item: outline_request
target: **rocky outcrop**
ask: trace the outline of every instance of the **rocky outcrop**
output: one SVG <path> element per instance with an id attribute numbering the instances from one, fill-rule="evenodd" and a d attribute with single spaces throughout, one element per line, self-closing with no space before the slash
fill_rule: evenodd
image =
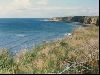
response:
<path id="1" fill-rule="evenodd" d="M 71 21 L 74 22 L 78 22 L 83 23 L 84 21 L 84 17 L 86 16 L 74 16 Z"/>
<path id="2" fill-rule="evenodd" d="M 99 25 L 99 17 L 95 16 L 91 16 L 89 17 L 85 17 L 84 20 L 84 24 L 92 24 Z"/>
<path id="3" fill-rule="evenodd" d="M 79 22 L 85 24 L 90 24 L 91 25 L 92 24 L 99 25 L 99 16 L 72 16 L 74 17 L 70 16 L 68 17 L 55 17 L 50 19 L 50 21 L 57 21 L 70 22 Z"/>
<path id="4" fill-rule="evenodd" d="M 70 22 L 72 18 L 73 17 L 53 17 L 55 18 L 50 18 L 49 21 L 59 21 Z"/>

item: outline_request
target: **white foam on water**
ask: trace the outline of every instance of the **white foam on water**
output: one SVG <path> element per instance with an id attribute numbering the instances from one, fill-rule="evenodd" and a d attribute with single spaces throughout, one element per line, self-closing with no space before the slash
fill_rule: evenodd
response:
<path id="1" fill-rule="evenodd" d="M 73 34 L 69 33 L 65 33 L 65 36 L 71 36 Z"/>
<path id="2" fill-rule="evenodd" d="M 16 34 L 16 36 L 22 37 L 26 37 L 25 36 L 24 34 Z"/>

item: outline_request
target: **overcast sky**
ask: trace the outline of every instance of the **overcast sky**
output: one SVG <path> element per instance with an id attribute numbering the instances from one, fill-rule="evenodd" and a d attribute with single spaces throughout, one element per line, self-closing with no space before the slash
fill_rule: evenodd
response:
<path id="1" fill-rule="evenodd" d="M 0 18 L 44 18 L 48 17 L 63 16 L 98 16 L 99 14 L 99 0 L 0 0 Z"/>

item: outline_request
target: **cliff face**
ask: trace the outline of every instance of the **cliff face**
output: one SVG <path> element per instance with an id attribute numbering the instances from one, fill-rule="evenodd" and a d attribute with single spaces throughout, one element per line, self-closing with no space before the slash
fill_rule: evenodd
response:
<path id="1" fill-rule="evenodd" d="M 74 16 L 71 21 L 74 22 L 78 22 L 83 23 L 84 21 L 84 17 L 86 16 Z"/>
<path id="2" fill-rule="evenodd" d="M 84 19 L 84 23 L 87 24 L 92 24 L 99 25 L 99 17 L 95 16 L 90 16 L 92 17 L 85 17 Z"/>
<path id="3" fill-rule="evenodd" d="M 59 17 L 51 18 L 50 21 L 58 21 L 71 22 L 79 22 L 85 24 L 92 24 L 99 25 L 99 16 L 76 16 L 70 17 L 72 16 L 68 17 Z"/>
<path id="4" fill-rule="evenodd" d="M 72 17 L 55 17 L 48 20 L 53 21 L 59 21 L 70 22 L 72 19 Z"/>

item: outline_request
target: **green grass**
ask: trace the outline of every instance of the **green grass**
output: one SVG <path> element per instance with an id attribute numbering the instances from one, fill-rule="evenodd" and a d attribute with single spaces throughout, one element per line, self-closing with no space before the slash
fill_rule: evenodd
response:
<path id="1" fill-rule="evenodd" d="M 84 27 L 77 29 L 73 31 L 72 36 L 68 37 L 65 37 L 61 40 L 57 40 L 52 42 L 41 44 L 43 45 L 39 45 L 33 48 L 29 52 L 29 50 L 24 51 L 24 50 L 19 52 L 16 56 L 12 57 L 10 52 L 9 51 L 9 50 L 4 49 L 0 50 L 0 74 L 5 74 L 3 73 L 10 74 L 39 74 L 56 73 L 73 74 L 98 74 L 99 72 L 99 27 L 93 26 L 89 26 L 91 27 Z"/>

